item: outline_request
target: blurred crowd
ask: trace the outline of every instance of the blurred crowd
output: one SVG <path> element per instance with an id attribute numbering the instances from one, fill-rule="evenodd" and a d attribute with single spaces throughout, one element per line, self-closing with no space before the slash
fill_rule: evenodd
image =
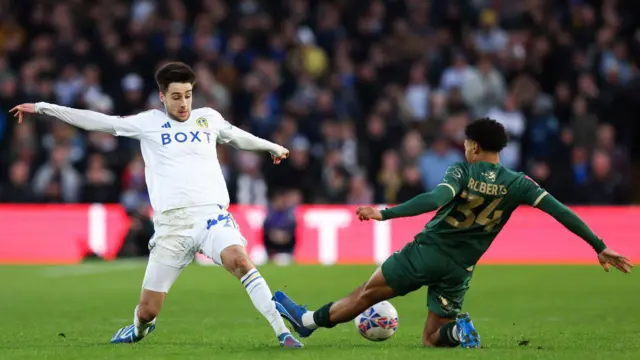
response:
<path id="1" fill-rule="evenodd" d="M 153 78 L 154 70 L 166 61 L 177 60 L 193 65 L 198 77 L 193 106 L 217 108 L 231 123 L 290 148 L 292 157 L 277 167 L 270 164 L 266 155 L 220 148 L 220 157 L 233 203 L 270 205 L 274 229 L 289 228 L 294 222 L 287 210 L 299 203 L 397 203 L 434 188 L 450 163 L 463 160 L 464 125 L 476 117 L 489 116 L 504 124 L 511 138 L 501 157 L 505 166 L 526 172 L 562 201 L 572 204 L 624 204 L 632 202 L 632 163 L 638 153 L 636 119 L 640 113 L 640 83 L 637 66 L 640 55 L 640 7 L 623 0 L 276 0 L 270 1 L 248 0 L 0 0 L 0 202 L 121 202 L 133 215 L 149 212 L 143 165 L 137 142 L 100 133 L 87 133 L 46 117 L 31 117 L 19 126 L 6 113 L 15 103 L 44 101 L 125 116 L 150 108 L 161 108 Z M 283 233 L 265 231 L 277 248 Z"/>

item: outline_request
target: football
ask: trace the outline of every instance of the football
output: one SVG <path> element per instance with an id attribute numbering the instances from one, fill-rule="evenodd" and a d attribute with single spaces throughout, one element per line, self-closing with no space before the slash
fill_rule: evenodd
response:
<path id="1" fill-rule="evenodd" d="M 382 301 L 366 310 L 354 319 L 356 328 L 363 337 L 371 341 L 383 341 L 388 339 L 394 335 L 398 326 L 398 313 L 394 306 L 389 301 Z"/>

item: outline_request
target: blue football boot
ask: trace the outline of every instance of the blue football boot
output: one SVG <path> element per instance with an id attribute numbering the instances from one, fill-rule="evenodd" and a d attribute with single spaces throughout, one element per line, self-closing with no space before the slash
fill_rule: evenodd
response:
<path id="1" fill-rule="evenodd" d="M 302 316 L 309 311 L 305 307 L 297 304 L 281 291 L 276 291 L 273 297 L 277 308 L 282 317 L 288 320 L 298 334 L 303 338 L 309 337 L 316 329 L 309 329 L 303 325 Z"/>
<path id="2" fill-rule="evenodd" d="M 147 335 L 154 331 L 155 327 L 155 324 L 153 324 L 146 330 L 146 334 L 142 336 L 136 336 L 135 331 L 135 325 L 131 324 L 118 330 L 113 336 L 110 341 L 112 344 L 123 343 L 136 343 L 143 339 Z"/>
<path id="3" fill-rule="evenodd" d="M 480 348 L 480 337 L 474 326 L 470 317 L 468 313 L 459 313 L 456 319 L 456 322 L 460 344 L 462 348 Z"/>

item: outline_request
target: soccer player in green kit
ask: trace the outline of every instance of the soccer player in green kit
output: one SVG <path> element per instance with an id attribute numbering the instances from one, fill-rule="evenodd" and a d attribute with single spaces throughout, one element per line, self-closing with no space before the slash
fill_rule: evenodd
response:
<path id="1" fill-rule="evenodd" d="M 285 294 L 279 291 L 273 297 L 282 316 L 290 322 L 301 337 L 308 337 L 319 327 L 331 328 L 338 324 L 350 321 L 365 310 L 381 301 L 408 294 L 424 286 L 428 286 L 427 305 L 429 310 L 422 337 L 423 345 L 433 347 L 453 347 L 476 348 L 480 346 L 480 339 L 468 313 L 459 313 L 476 264 L 519 205 L 527 205 L 536 207 L 552 216 L 569 230 L 583 239 L 595 250 L 600 263 L 607 272 L 612 266 L 627 274 L 633 265 L 628 259 L 607 247 L 573 211 L 560 203 L 526 175 L 505 168 L 500 164 L 499 153 L 507 144 L 508 138 L 504 127 L 493 119 L 483 118 L 470 123 L 466 128 L 465 155 L 467 162 L 453 164 L 447 171 L 441 183 L 433 191 L 419 195 L 400 205 L 380 211 L 373 207 L 359 207 L 357 211 L 358 219 L 383 221 L 396 218 L 415 216 L 439 209 L 435 216 L 417 236 L 400 251 L 390 256 L 365 284 L 343 299 L 326 304 L 315 311 L 310 311 L 294 302 Z"/>

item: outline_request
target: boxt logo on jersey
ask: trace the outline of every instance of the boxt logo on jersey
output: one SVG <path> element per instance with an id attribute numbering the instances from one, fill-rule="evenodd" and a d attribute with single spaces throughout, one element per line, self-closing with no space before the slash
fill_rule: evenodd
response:
<path id="1" fill-rule="evenodd" d="M 212 143 L 211 139 L 212 133 L 203 131 L 191 131 L 187 132 L 161 133 L 161 141 L 163 146 L 169 144 L 173 142 L 183 143 L 188 142 L 192 143 L 196 142 L 200 143 L 203 142 L 208 143 Z"/>

